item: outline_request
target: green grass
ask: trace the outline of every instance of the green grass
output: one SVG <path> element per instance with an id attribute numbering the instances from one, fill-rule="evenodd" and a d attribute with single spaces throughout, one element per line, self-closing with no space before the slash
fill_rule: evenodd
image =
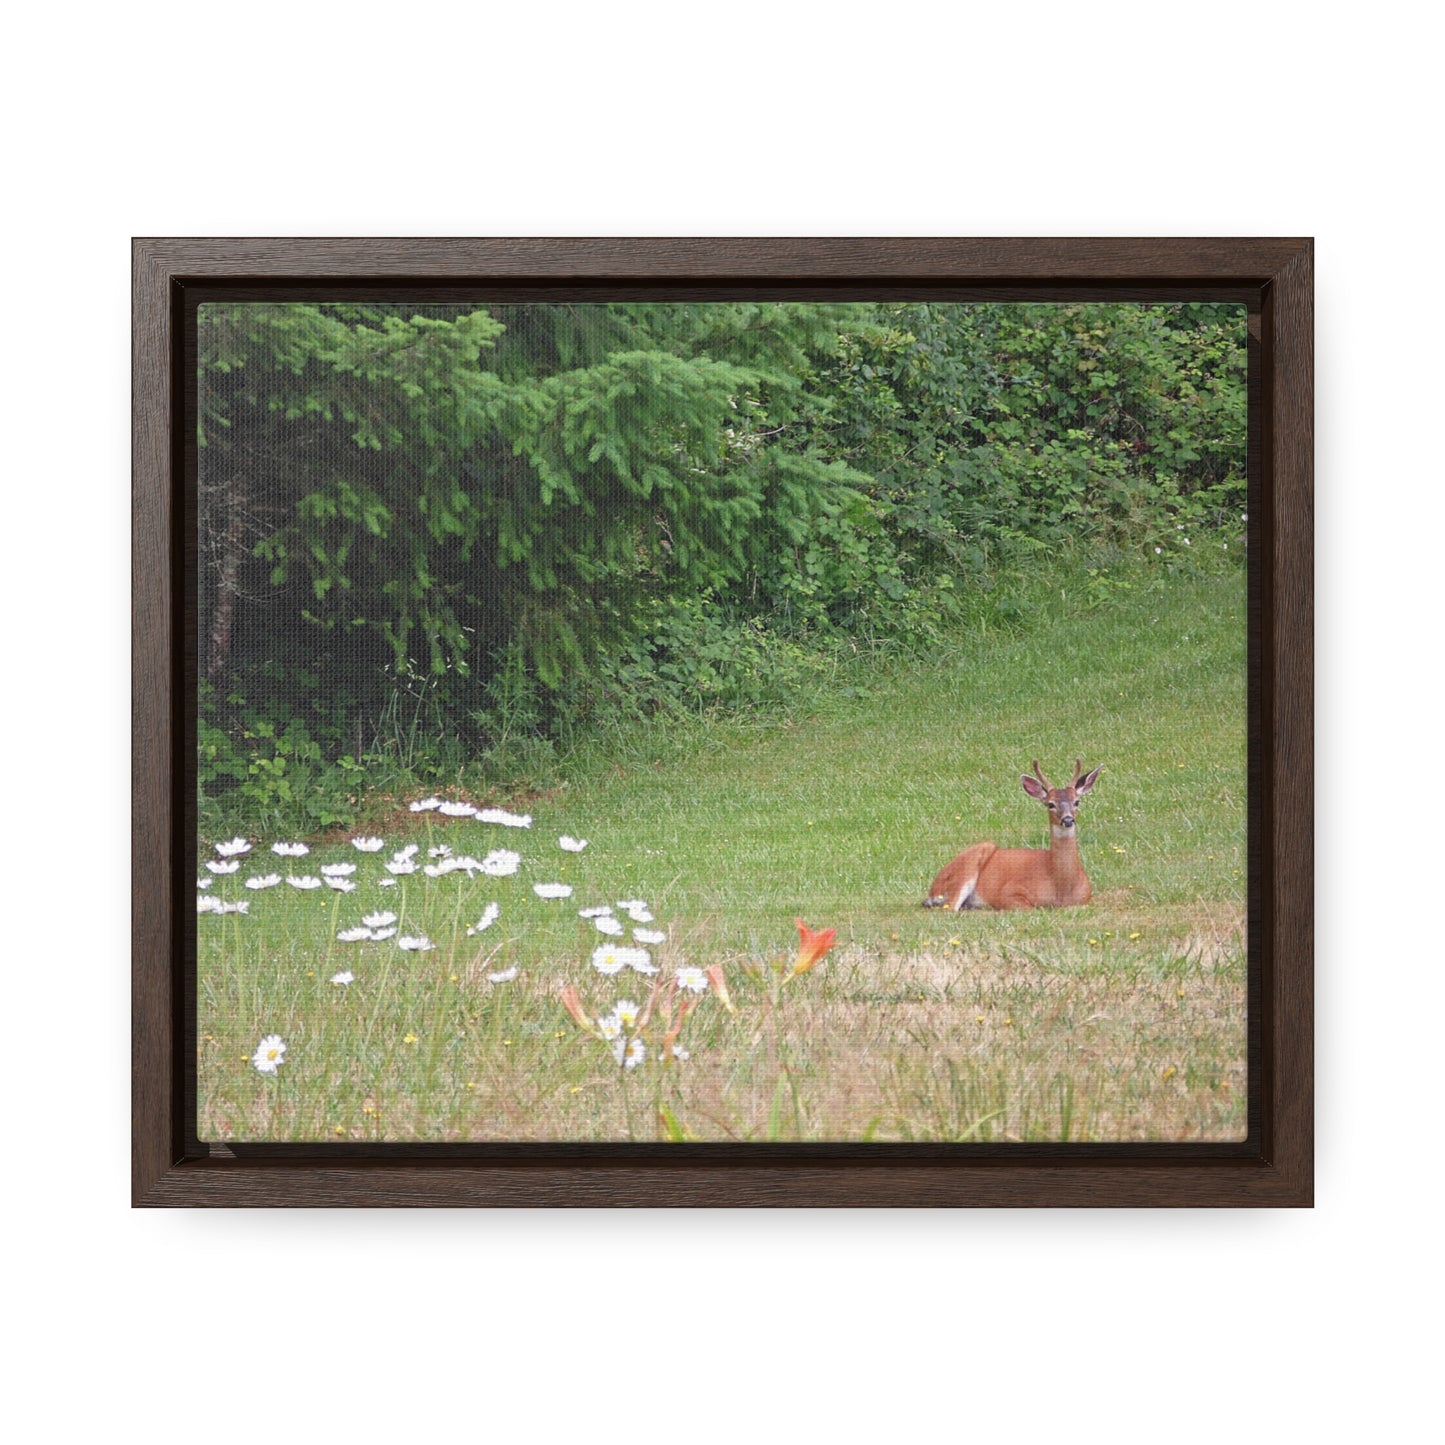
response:
<path id="1" fill-rule="evenodd" d="M 1234 1139 L 1244 1132 L 1245 613 L 1242 576 L 1180 577 L 1142 571 L 1117 587 L 1043 595 L 1022 636 L 966 636 L 931 660 L 855 666 L 784 713 L 635 728 L 564 758 L 565 784 L 520 805 L 536 819 L 528 832 L 402 812 L 385 823 L 386 853 L 363 858 L 343 839 L 316 842 L 306 867 L 347 857 L 366 881 L 355 894 L 245 893 L 237 879 L 261 871 L 294 871 L 259 841 L 240 872 L 211 891 L 252 901 L 248 915 L 199 918 L 201 1135 L 212 1139 L 703 1139 L 1048 1140 Z M 607 1045 L 580 1032 L 554 996 L 571 984 L 594 1017 L 625 995 L 644 1002 L 647 979 L 599 976 L 586 961 L 602 938 L 577 908 L 643 897 L 670 938 L 654 951 L 666 974 L 680 964 L 723 964 L 738 1011 L 704 997 L 683 1033 L 688 1062 L 619 1070 Z M 918 906 L 934 872 L 964 845 L 989 837 L 1006 846 L 1045 846 L 1047 816 L 1018 783 L 1035 756 L 1055 781 L 1079 758 L 1105 772 L 1081 810 L 1081 851 L 1095 890 L 1087 909 L 957 914 Z M 421 877 L 380 890 L 381 860 L 410 838 L 480 855 L 498 845 L 524 853 L 515 878 Z M 771 1000 L 769 961 L 792 955 L 795 917 L 839 931 L 835 951 Z M 403 953 L 391 943 L 340 944 L 334 932 L 385 905 L 438 943 L 431 953 Z M 247 1061 L 261 1035 L 275 1032 L 289 1047 L 278 1075 L 262 1077 Z M 533 881 L 568 881 L 576 894 L 562 903 L 533 897 Z M 500 920 L 472 939 L 464 932 L 495 899 Z M 557 849 L 562 832 L 591 840 L 581 855 Z M 516 980 L 492 985 L 485 975 L 516 965 Z M 347 987 L 328 982 L 343 965 L 356 974 Z"/>

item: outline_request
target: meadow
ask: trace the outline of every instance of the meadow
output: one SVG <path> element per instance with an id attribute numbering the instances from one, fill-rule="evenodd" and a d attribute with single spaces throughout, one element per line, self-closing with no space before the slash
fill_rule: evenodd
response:
<path id="1" fill-rule="evenodd" d="M 1027 627 L 957 636 L 927 657 L 841 656 L 806 696 L 771 711 L 629 727 L 574 748 L 553 787 L 526 796 L 371 797 L 362 827 L 308 838 L 206 838 L 198 862 L 197 1059 L 200 1137 L 216 1141 L 1231 1141 L 1245 1135 L 1245 591 L 1242 571 L 1177 576 L 1146 566 L 1039 592 Z M 1080 847 L 1095 893 L 1085 908 L 958 914 L 919 906 L 935 870 L 969 842 L 1045 847 L 1047 815 L 1019 786 L 1034 757 L 1056 781 L 1077 759 L 1104 772 L 1080 811 Z M 800 919 L 809 933 L 836 930 L 830 949 L 799 972 Z"/>

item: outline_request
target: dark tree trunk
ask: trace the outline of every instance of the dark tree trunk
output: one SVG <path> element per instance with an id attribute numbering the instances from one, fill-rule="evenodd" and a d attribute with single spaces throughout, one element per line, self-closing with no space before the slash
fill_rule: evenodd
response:
<path id="1" fill-rule="evenodd" d="M 215 683 L 228 672 L 235 619 L 240 569 L 244 559 L 245 511 L 242 498 L 229 486 L 226 490 L 226 528 L 222 542 L 208 655 L 207 678 Z"/>

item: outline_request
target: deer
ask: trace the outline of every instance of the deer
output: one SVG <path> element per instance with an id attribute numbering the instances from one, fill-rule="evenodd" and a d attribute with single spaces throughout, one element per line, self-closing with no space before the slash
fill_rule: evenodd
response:
<path id="1" fill-rule="evenodd" d="M 1032 775 L 1022 775 L 1022 787 L 1029 796 L 1045 804 L 1050 816 L 1050 846 L 1046 849 L 1011 848 L 1002 850 L 992 840 L 975 844 L 962 851 L 938 873 L 924 901 L 924 907 L 948 907 L 956 911 L 989 908 L 998 910 L 1041 907 L 1067 907 L 1087 905 L 1091 898 L 1091 885 L 1080 860 L 1076 832 L 1076 817 L 1079 800 L 1093 788 L 1103 767 L 1098 767 L 1085 774 L 1078 758 L 1071 783 L 1058 789 L 1049 784 L 1035 758 Z"/>

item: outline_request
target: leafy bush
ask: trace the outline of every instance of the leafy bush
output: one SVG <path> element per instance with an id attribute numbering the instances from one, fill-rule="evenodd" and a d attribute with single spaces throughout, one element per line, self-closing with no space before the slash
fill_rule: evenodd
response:
<path id="1" fill-rule="evenodd" d="M 227 702 L 233 720 L 229 728 L 218 725 L 213 697 L 203 696 L 198 728 L 198 793 L 202 819 L 239 816 L 261 824 L 288 824 L 307 832 L 350 822 L 367 780 L 365 767 L 352 755 L 327 756 L 324 737 L 316 737 L 303 719 L 289 714 L 272 699 L 264 712 L 234 695 Z"/>

